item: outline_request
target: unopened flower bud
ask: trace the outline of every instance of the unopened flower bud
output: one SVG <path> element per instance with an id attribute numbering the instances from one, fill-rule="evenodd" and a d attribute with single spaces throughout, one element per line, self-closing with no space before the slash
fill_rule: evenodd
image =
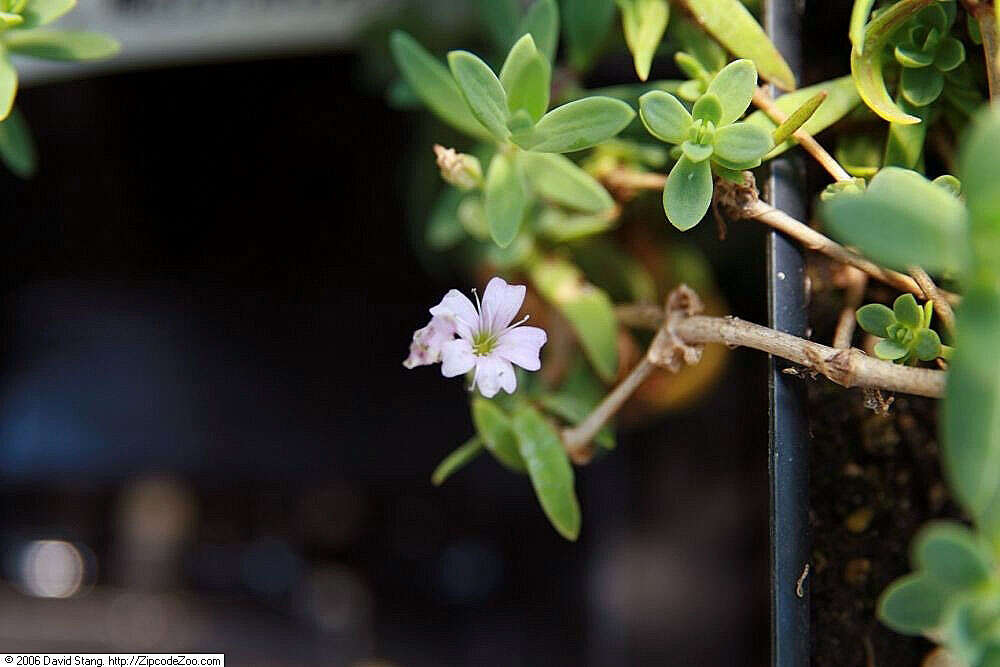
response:
<path id="1" fill-rule="evenodd" d="M 442 178 L 447 182 L 461 189 L 466 190 L 478 187 L 482 183 L 483 175 L 480 162 L 475 156 L 457 152 L 453 149 L 444 147 L 440 145 L 435 145 L 434 150 L 441 173 Z"/>

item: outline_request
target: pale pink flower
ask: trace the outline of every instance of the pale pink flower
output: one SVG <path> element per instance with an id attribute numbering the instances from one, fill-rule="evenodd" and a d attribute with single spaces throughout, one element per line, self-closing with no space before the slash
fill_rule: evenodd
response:
<path id="1" fill-rule="evenodd" d="M 533 372 L 540 368 L 540 350 L 547 340 L 546 332 L 538 327 L 522 326 L 527 317 L 511 325 L 524 300 L 526 287 L 517 285 L 508 285 L 502 278 L 494 277 L 488 284 L 482 299 L 475 304 L 457 290 L 450 290 L 438 305 L 430 309 L 433 319 L 428 327 L 415 333 L 414 344 L 420 334 L 420 343 L 433 340 L 436 345 L 441 339 L 439 332 L 444 332 L 444 325 L 428 334 L 420 333 L 434 326 L 436 321 L 452 324 L 458 337 L 441 344 L 439 349 L 443 376 L 453 377 L 474 371 L 470 390 L 476 388 L 487 398 L 494 396 L 501 389 L 512 394 L 516 388 L 516 377 L 513 364 Z M 427 343 L 428 350 L 435 351 L 434 345 Z"/>
<path id="2" fill-rule="evenodd" d="M 417 366 L 433 364 L 441 361 L 441 351 L 444 344 L 454 339 L 456 329 L 453 318 L 434 316 L 430 321 L 427 326 L 415 332 L 411 343 L 409 357 L 402 363 L 406 368 L 411 369 Z"/>

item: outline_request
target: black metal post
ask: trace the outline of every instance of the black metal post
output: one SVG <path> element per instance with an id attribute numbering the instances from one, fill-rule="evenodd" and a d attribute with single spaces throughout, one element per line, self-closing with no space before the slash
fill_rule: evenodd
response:
<path id="1" fill-rule="evenodd" d="M 770 497 L 771 627 L 772 666 L 777 667 L 806 667 L 810 660 L 809 621 L 809 568 L 810 546 L 808 501 L 809 450 L 804 405 L 804 383 L 782 372 L 789 364 L 772 356 L 769 361 L 769 463 Z M 804 261 L 801 249 L 776 231 L 766 233 L 768 310 L 770 327 L 798 335 L 806 335 L 807 325 Z M 764 192 L 773 205 L 800 219 L 805 218 L 804 171 L 801 155 L 786 155 L 771 161 Z M 796 0 L 765 0 L 764 21 L 767 32 L 796 75 L 801 74 L 800 3 Z"/>

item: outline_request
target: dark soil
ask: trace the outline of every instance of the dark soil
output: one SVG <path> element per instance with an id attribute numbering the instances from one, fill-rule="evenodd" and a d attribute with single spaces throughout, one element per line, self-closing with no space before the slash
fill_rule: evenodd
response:
<path id="1" fill-rule="evenodd" d="M 936 400 L 900 395 L 882 397 L 893 400 L 885 416 L 865 405 L 875 401 L 858 390 L 845 390 L 819 378 L 808 386 L 811 442 L 810 514 L 812 527 L 811 624 L 814 665 L 819 667 L 917 665 L 933 646 L 927 640 L 899 635 L 879 623 L 875 616 L 876 599 L 891 581 L 909 571 L 908 553 L 910 541 L 923 523 L 932 518 L 958 516 L 958 509 L 950 502 L 941 474 L 937 441 Z M 811 315 L 817 341 L 830 341 L 839 307 L 840 292 L 826 288 L 815 295 Z M 870 293 L 868 301 L 891 302 L 892 294 Z"/>

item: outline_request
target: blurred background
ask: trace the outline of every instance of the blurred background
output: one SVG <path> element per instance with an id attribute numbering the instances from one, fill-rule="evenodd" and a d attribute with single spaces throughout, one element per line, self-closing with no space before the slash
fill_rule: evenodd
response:
<path id="1" fill-rule="evenodd" d="M 616 450 L 576 473 L 585 523 L 578 544 L 567 543 L 550 528 L 527 481 L 482 458 L 437 489 L 428 480 L 436 462 L 473 433 L 461 382 L 444 380 L 433 367 L 407 371 L 401 365 L 413 333 L 448 287 L 471 288 L 474 279 L 417 243 L 438 183 L 431 145 L 454 137 L 428 115 L 387 94 L 396 78 L 386 45 L 390 29 L 403 26 L 436 52 L 483 45 L 482 0 L 358 0 L 85 0 L 62 24 L 109 32 L 123 41 L 123 56 L 93 67 L 21 65 L 25 82 L 18 99 L 38 142 L 40 169 L 30 182 L 0 175 L 0 320 L 0 646 L 6 651 L 223 651 L 234 665 L 487 665 L 764 664 L 767 659 L 767 503 L 765 358 L 734 350 L 716 379 L 667 412 L 626 421 Z M 764 320 L 763 234 L 735 226 L 725 242 L 705 223 L 687 238 L 710 264 L 730 313 Z M 610 50 L 587 84 L 597 86 L 634 80 L 624 47 Z M 669 58 L 654 65 L 653 78 L 674 75 Z"/>

